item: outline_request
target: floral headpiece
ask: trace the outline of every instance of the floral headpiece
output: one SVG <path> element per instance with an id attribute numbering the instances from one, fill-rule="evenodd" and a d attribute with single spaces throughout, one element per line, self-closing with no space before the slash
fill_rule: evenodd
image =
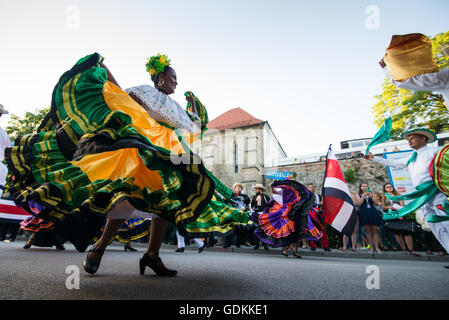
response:
<path id="1" fill-rule="evenodd" d="M 170 60 L 166 57 L 168 56 L 164 55 L 158 54 L 158 55 L 150 57 L 147 62 L 146 65 L 146 71 L 150 73 L 151 77 L 152 80 L 156 79 L 157 75 L 165 70 L 165 67 L 170 66 Z"/>

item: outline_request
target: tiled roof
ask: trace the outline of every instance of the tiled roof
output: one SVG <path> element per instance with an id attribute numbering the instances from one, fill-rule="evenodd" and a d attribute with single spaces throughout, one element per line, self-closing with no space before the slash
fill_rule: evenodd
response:
<path id="1" fill-rule="evenodd" d="M 232 129 L 251 125 L 258 124 L 265 121 L 256 118 L 247 112 L 240 108 L 235 108 L 226 112 L 214 119 L 209 122 L 207 126 L 210 129 L 215 129 L 219 130 Z"/>

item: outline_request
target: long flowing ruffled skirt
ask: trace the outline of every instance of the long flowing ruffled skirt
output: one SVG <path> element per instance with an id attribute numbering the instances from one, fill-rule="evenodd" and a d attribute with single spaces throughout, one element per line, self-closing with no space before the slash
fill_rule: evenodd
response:
<path id="1" fill-rule="evenodd" d="M 249 217 L 217 200 L 214 195 L 220 183 L 205 167 L 198 156 L 185 150 L 182 139 L 172 127 L 156 122 L 133 100 L 122 90 L 107 80 L 106 70 L 100 66 L 102 56 L 94 54 L 82 59 L 70 70 L 63 74 L 53 92 L 51 110 L 37 132 L 20 137 L 15 142 L 14 147 L 6 149 L 6 161 L 15 178 L 11 190 L 17 204 L 38 218 L 45 219 L 56 224 L 56 231 L 72 242 L 79 251 L 84 251 L 104 225 L 109 212 L 121 202 L 128 201 L 136 209 L 142 212 L 155 214 L 162 218 L 175 223 L 181 234 L 194 236 L 229 232 L 235 223 L 247 223 Z M 41 207 L 40 213 L 33 213 L 30 203 L 37 204 Z"/>

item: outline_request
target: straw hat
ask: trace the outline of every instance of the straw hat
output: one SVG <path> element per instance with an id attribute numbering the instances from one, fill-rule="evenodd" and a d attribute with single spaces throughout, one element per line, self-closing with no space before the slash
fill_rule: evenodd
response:
<path id="1" fill-rule="evenodd" d="M 236 186 L 240 186 L 243 190 L 244 188 L 243 184 L 239 183 L 234 183 L 233 188 L 233 190 Z"/>
<path id="2" fill-rule="evenodd" d="M 0 114 L 9 114 L 9 113 L 1 103 L 0 106 Z"/>
<path id="3" fill-rule="evenodd" d="M 266 188 L 261 184 L 257 184 L 253 186 L 253 189 L 260 188 L 258 189 L 266 190 Z"/>
<path id="4" fill-rule="evenodd" d="M 407 131 L 400 136 L 404 139 L 408 139 L 408 136 L 415 134 L 417 134 L 422 135 L 427 137 L 427 143 L 431 143 L 437 140 L 437 137 L 435 133 L 428 129 L 422 128 L 416 128 L 418 129 L 414 129 Z"/>

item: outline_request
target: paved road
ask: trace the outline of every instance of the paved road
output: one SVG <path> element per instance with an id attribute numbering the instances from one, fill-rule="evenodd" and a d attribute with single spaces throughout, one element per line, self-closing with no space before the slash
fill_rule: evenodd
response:
<path id="1" fill-rule="evenodd" d="M 22 249 L 23 241 L 12 243 L 0 242 L 0 299 L 137 299 L 240 300 L 257 299 L 266 300 L 339 299 L 449 299 L 449 270 L 442 268 L 448 262 L 426 261 L 386 260 L 341 258 L 306 256 L 302 259 L 285 258 L 277 254 L 264 254 L 206 251 L 200 254 L 192 250 L 187 250 L 183 253 L 176 253 L 172 250 L 162 249 L 161 255 L 166 265 L 177 269 L 179 273 L 175 278 L 156 277 L 147 267 L 146 276 L 138 275 L 138 260 L 144 249 L 139 248 L 139 252 L 124 252 L 121 246 L 111 246 L 105 254 L 99 272 L 92 276 L 83 271 L 81 264 L 87 253 L 79 253 L 70 245 L 66 245 L 67 251 L 58 251 L 54 249 L 33 247 L 28 250 Z M 65 273 L 68 265 L 77 266 L 80 270 L 79 289 L 70 290 L 66 288 L 66 279 L 73 274 Z M 376 275 L 366 272 L 369 265 L 375 265 L 379 271 L 379 289 L 366 289 L 367 278 Z M 376 282 L 368 282 L 376 286 Z"/>

